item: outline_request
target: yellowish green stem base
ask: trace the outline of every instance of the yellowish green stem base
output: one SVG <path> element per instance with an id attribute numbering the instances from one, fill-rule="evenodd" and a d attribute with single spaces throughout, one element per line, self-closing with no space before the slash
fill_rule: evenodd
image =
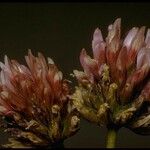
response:
<path id="1" fill-rule="evenodd" d="M 108 128 L 107 139 L 106 148 L 115 148 L 117 136 L 117 131 L 119 130 L 112 128 Z"/>

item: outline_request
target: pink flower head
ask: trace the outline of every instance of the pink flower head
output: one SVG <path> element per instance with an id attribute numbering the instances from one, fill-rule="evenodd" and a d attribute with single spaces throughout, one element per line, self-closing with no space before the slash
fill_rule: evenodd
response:
<path id="1" fill-rule="evenodd" d="M 15 60 L 11 60 L 6 56 L 5 55 L 4 65 L 1 61 L 0 63 L 1 71 L 0 75 L 1 75 L 0 81 L 1 85 L 0 104 L 8 110 L 11 109 L 12 113 L 14 111 L 24 111 L 25 113 L 29 113 L 33 115 L 34 115 L 34 110 L 31 109 L 34 109 L 29 107 L 32 106 L 32 105 L 41 109 L 41 111 L 45 111 L 50 106 L 56 103 L 61 105 L 63 103 L 67 100 L 67 96 L 69 93 L 68 85 L 66 80 L 63 80 L 63 76 L 61 71 L 58 70 L 52 59 L 48 58 L 47 63 L 44 57 L 40 52 L 37 57 L 33 56 L 30 50 L 29 49 L 28 56 L 25 56 L 25 57 L 28 67 L 25 66 L 20 64 Z"/>
<path id="2" fill-rule="evenodd" d="M 149 46 L 150 42 L 149 38 L 150 36 L 149 29 L 146 36 L 146 39 L 144 35 L 145 29 L 145 27 L 137 28 L 139 27 L 134 27 L 129 31 L 124 40 L 121 39 L 121 19 L 119 18 L 111 25 L 109 25 L 108 30 L 108 34 L 105 42 L 103 39 L 102 33 L 100 29 L 96 28 L 93 35 L 92 45 L 93 53 L 94 58 L 93 59 L 87 54 L 85 49 L 82 50 L 80 56 L 80 61 L 83 68 L 85 74 L 93 84 L 96 82 L 101 80 L 102 66 L 106 63 L 109 67 L 111 83 L 116 82 L 119 87 L 119 93 L 129 99 L 129 97 L 136 86 L 144 80 L 148 75 L 150 68 L 150 53 Z M 129 86 L 130 92 L 126 88 L 128 84 Z M 127 97 L 124 95 L 128 95 Z M 74 75 L 78 76 L 77 74 Z"/>
<path id="3" fill-rule="evenodd" d="M 124 125 L 129 119 L 133 119 L 134 114 L 141 109 L 143 102 L 150 102 L 150 77 L 149 79 L 150 71 L 150 28 L 147 32 L 145 37 L 145 27 L 133 27 L 127 34 L 123 40 L 121 33 L 121 19 L 117 18 L 114 23 L 108 26 L 108 34 L 105 40 L 100 29 L 96 28 L 93 35 L 92 45 L 93 55 L 93 59 L 87 54 L 85 49 L 82 50 L 80 54 L 80 62 L 82 66 L 84 71 L 79 71 L 75 70 L 74 73 L 79 83 L 73 96 L 74 103 L 80 113 L 87 119 L 96 122 L 101 125 L 105 123 L 107 125 L 112 123 L 118 126 Z"/>
<path id="4" fill-rule="evenodd" d="M 43 55 L 39 52 L 37 57 L 33 56 L 30 49 L 28 55 L 24 57 L 28 66 L 22 65 L 15 60 L 10 60 L 6 55 L 4 59 L 4 63 L 0 62 L 1 71 L 0 74 L 0 115 L 6 122 L 4 120 L 5 127 L 7 127 L 7 131 L 10 131 L 13 136 L 13 140 L 10 139 L 11 144 L 6 145 L 9 147 L 18 147 L 18 143 L 23 147 L 34 147 L 39 145 L 44 146 L 60 141 L 61 141 L 74 134 L 78 131 L 78 124 L 79 120 L 70 102 L 70 91 L 68 83 L 68 80 L 63 79 L 63 74 L 58 69 L 51 58 L 45 59 Z"/>

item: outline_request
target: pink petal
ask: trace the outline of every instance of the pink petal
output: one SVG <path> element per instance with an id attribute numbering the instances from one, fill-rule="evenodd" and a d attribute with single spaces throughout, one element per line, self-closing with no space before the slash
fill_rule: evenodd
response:
<path id="1" fill-rule="evenodd" d="M 39 60 L 43 68 L 47 71 L 48 69 L 47 64 L 45 58 L 42 53 L 38 52 L 38 54 Z"/>
<path id="2" fill-rule="evenodd" d="M 137 87 L 142 81 L 143 83 L 143 81 L 147 76 L 150 70 L 150 65 L 149 67 L 146 63 L 145 65 L 140 68 L 141 69 L 136 70 L 133 74 L 129 76 L 124 87 L 124 88 L 121 93 L 123 93 L 119 96 L 126 99 L 127 100 L 129 100 L 132 93 L 135 87 Z"/>
<path id="3" fill-rule="evenodd" d="M 103 39 L 101 31 L 99 28 L 96 28 L 93 35 L 92 47 L 94 50 L 95 45 L 99 44 L 99 43 L 103 42 Z"/>
<path id="4" fill-rule="evenodd" d="M 98 64 L 96 60 L 89 58 L 91 57 L 87 55 L 85 49 L 82 49 L 81 53 L 80 54 L 80 61 L 83 68 L 85 72 L 91 79 L 92 81 L 93 79 L 93 77 L 98 75 Z"/>
<path id="5" fill-rule="evenodd" d="M 62 88 L 62 81 L 63 75 L 61 71 L 58 72 L 57 71 L 54 77 L 54 82 L 53 87 L 55 96 L 59 98 L 60 96 L 60 95 Z"/>
<path id="6" fill-rule="evenodd" d="M 121 24 L 121 20 L 119 17 L 114 23 L 113 25 L 109 26 L 109 30 L 108 35 L 106 39 L 107 48 L 106 50 L 106 54 L 107 62 L 110 68 L 110 72 L 112 76 L 112 80 L 116 80 L 115 79 L 114 73 L 116 72 L 116 63 L 120 48 L 120 34 Z"/>
<path id="7" fill-rule="evenodd" d="M 136 35 L 134 40 L 133 41 L 131 48 L 132 51 L 132 49 L 136 51 L 140 50 L 141 46 L 142 47 L 144 43 L 144 39 L 145 35 L 144 37 L 145 30 L 145 26 L 141 27 Z"/>
<path id="8" fill-rule="evenodd" d="M 134 39 L 139 29 L 137 27 L 133 27 L 128 33 L 126 37 L 125 38 L 124 43 L 123 41 L 123 46 L 126 46 L 128 51 L 130 50 L 132 42 Z"/>
<path id="9" fill-rule="evenodd" d="M 9 69 L 7 70 L 11 70 L 11 64 L 9 59 L 6 54 L 4 57 L 4 62 L 5 66 Z"/>
<path id="10" fill-rule="evenodd" d="M 116 65 L 116 74 L 115 72 L 116 77 L 116 81 L 118 81 L 120 85 L 126 80 L 126 67 L 127 53 L 127 49 L 128 48 L 124 47 L 120 50 L 117 60 Z"/>
<path id="11" fill-rule="evenodd" d="M 146 48 L 150 48 L 150 29 L 148 29 L 145 40 L 146 46 Z"/>
<path id="12" fill-rule="evenodd" d="M 94 59 L 98 60 L 98 61 L 100 65 L 105 62 L 105 42 L 103 40 L 102 34 L 100 29 L 97 28 L 94 33 L 93 36 L 92 47 L 93 51 Z"/>
<path id="13" fill-rule="evenodd" d="M 137 59 L 137 66 L 136 64 L 138 70 L 140 68 L 145 64 L 146 64 L 150 66 L 150 48 L 143 48 L 138 52 Z"/>
<path id="14" fill-rule="evenodd" d="M 135 37 L 131 45 L 131 48 L 128 52 L 127 68 L 127 69 L 131 67 L 135 62 L 135 60 L 137 56 L 138 51 L 139 51 L 144 44 L 144 37 L 145 27 L 141 27 Z"/>
<path id="15" fill-rule="evenodd" d="M 121 26 L 121 19 L 119 18 L 117 19 L 116 19 L 113 25 L 109 26 L 108 31 L 109 29 L 108 34 L 108 35 L 106 39 L 107 47 L 108 51 L 110 51 L 116 53 L 118 50 L 120 43 L 120 34 L 121 30 L 120 32 Z"/>
<path id="16" fill-rule="evenodd" d="M 28 56 L 25 56 L 25 59 L 28 66 L 31 72 L 34 73 L 35 68 L 34 67 L 35 62 L 35 58 L 32 53 L 30 49 L 28 51 Z"/>

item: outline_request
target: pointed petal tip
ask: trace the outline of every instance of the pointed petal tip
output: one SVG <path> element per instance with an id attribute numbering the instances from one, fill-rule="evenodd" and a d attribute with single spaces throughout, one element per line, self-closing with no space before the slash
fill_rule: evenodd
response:
<path id="1" fill-rule="evenodd" d="M 117 18 L 114 22 L 115 27 L 116 26 L 119 26 L 120 28 L 121 24 L 121 18 Z"/>
<path id="2" fill-rule="evenodd" d="M 80 58 L 80 62 L 83 66 L 84 62 L 84 59 L 87 54 L 86 55 L 86 51 L 83 47 L 80 53 L 79 60 Z"/>
<path id="3" fill-rule="evenodd" d="M 94 31 L 94 33 L 99 33 L 101 30 L 97 27 Z"/>
<path id="4" fill-rule="evenodd" d="M 150 48 L 143 48 L 138 52 L 137 57 L 137 63 L 136 61 L 137 65 L 137 69 L 141 68 L 144 64 L 147 64 L 150 68 Z"/>
<path id="5" fill-rule="evenodd" d="M 53 66 L 54 62 L 53 59 L 52 59 L 49 57 L 47 58 L 48 64 L 52 64 Z"/>
<path id="6" fill-rule="evenodd" d="M 32 50 L 30 49 L 28 49 L 28 53 L 31 53 Z"/>
<path id="7" fill-rule="evenodd" d="M 9 59 L 7 55 L 5 53 L 4 58 L 5 65 L 7 63 Z"/>
<path id="8" fill-rule="evenodd" d="M 137 27 L 133 27 L 128 33 L 125 38 L 123 44 L 123 45 L 127 47 L 128 51 L 129 50 L 133 41 L 139 30 L 139 28 Z"/>
<path id="9" fill-rule="evenodd" d="M 38 54 L 39 57 L 42 53 L 38 51 L 37 55 Z"/>
<path id="10" fill-rule="evenodd" d="M 138 34 L 140 36 L 144 36 L 145 30 L 146 30 L 146 26 L 141 26 L 143 27 L 140 27 Z"/>
<path id="11" fill-rule="evenodd" d="M 28 49 L 28 54 L 29 56 L 33 56 L 32 50 L 30 49 Z"/>
<path id="12" fill-rule="evenodd" d="M 150 29 L 147 30 L 145 41 L 146 47 L 146 48 L 150 48 Z"/>
<path id="13" fill-rule="evenodd" d="M 115 21 L 115 22 L 120 24 L 121 22 L 121 18 L 117 18 Z"/>
<path id="14" fill-rule="evenodd" d="M 80 55 L 86 55 L 87 54 L 85 48 L 82 48 L 81 53 L 80 51 Z"/>
<path id="15" fill-rule="evenodd" d="M 5 53 L 4 58 L 8 58 L 8 57 Z"/>
<path id="16" fill-rule="evenodd" d="M 102 36 L 102 33 L 101 30 L 99 28 L 96 28 L 93 35 L 93 40 L 92 43 L 94 44 L 94 43 L 97 43 L 103 41 L 103 36 Z M 93 42 L 95 42 L 93 43 Z"/>
<path id="17" fill-rule="evenodd" d="M 57 72 L 54 76 L 54 82 L 61 81 L 63 77 L 63 75 L 61 71 Z"/>
<path id="18" fill-rule="evenodd" d="M 108 30 L 112 30 L 113 26 L 119 26 L 120 28 L 121 24 L 121 18 L 117 18 L 113 23 L 108 26 Z"/>
<path id="19" fill-rule="evenodd" d="M 146 26 L 142 26 L 139 30 L 139 31 L 144 37 L 145 29 L 146 31 Z"/>
<path id="20" fill-rule="evenodd" d="M 85 48 L 82 48 L 81 52 L 82 51 L 86 51 Z"/>
<path id="21" fill-rule="evenodd" d="M 147 33 L 149 36 L 150 32 L 150 28 L 147 29 Z"/>
<path id="22" fill-rule="evenodd" d="M 43 52 L 38 52 L 38 57 L 43 57 L 45 56 L 41 53 Z"/>
<path id="23" fill-rule="evenodd" d="M 146 26 L 142 26 L 141 29 L 144 30 L 146 29 Z"/>

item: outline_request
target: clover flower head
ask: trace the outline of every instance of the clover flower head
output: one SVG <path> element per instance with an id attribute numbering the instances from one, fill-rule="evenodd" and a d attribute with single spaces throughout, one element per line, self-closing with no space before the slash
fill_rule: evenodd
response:
<path id="1" fill-rule="evenodd" d="M 28 54 L 25 58 L 27 66 L 21 64 L 15 60 L 10 60 L 6 55 L 4 58 L 4 63 L 0 62 L 1 71 L 0 72 L 0 114 L 3 126 L 7 130 L 4 130 L 11 134 L 10 143 L 4 146 L 7 147 L 27 147 L 46 146 L 62 141 L 67 138 L 74 134 L 78 131 L 78 127 L 79 119 L 74 108 L 72 106 L 70 98 L 69 80 L 63 79 L 63 75 L 61 71 L 59 71 L 57 67 L 51 58 L 49 58 L 46 60 L 42 53 L 38 53 L 38 55 L 36 58 L 32 53 L 30 49 Z"/>
<path id="2" fill-rule="evenodd" d="M 92 42 L 93 58 L 88 55 L 85 49 L 82 49 L 80 56 L 80 61 L 83 71 L 74 70 L 74 74 L 78 82 L 78 86 L 76 86 L 76 90 L 72 97 L 73 97 L 75 106 L 83 117 L 90 121 L 99 124 L 97 125 L 115 126 L 119 128 L 123 126 L 129 128 L 135 132 L 141 134 L 149 134 L 150 114 L 150 77 L 149 79 L 150 71 L 150 29 L 148 29 L 145 36 L 145 26 L 140 27 L 133 27 L 127 34 L 124 39 L 121 35 L 121 19 L 117 18 L 114 23 L 108 26 L 108 36 L 104 39 L 101 31 L 99 28 L 95 29 Z"/>

